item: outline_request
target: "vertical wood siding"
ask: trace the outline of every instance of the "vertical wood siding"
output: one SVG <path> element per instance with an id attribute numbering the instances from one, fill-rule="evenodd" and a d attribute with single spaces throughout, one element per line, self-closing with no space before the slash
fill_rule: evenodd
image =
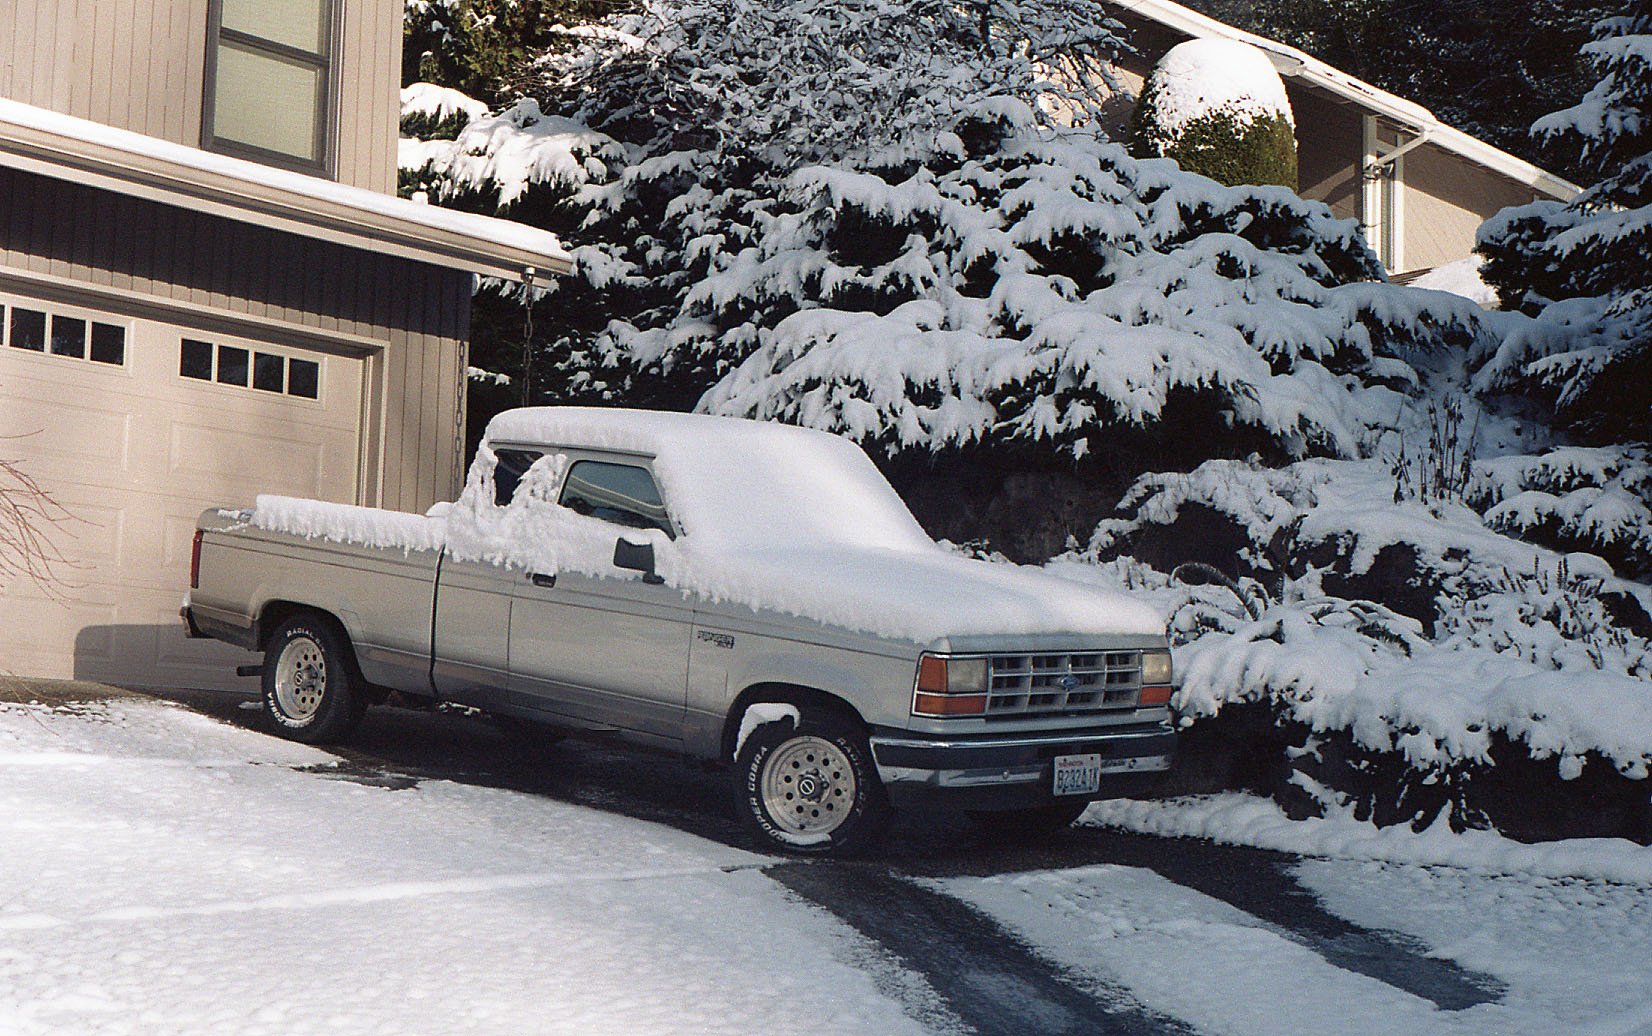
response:
<path id="1" fill-rule="evenodd" d="M 467 336 L 472 278 L 469 274 L 220 218 L 0 167 L 0 268 L 64 278 L 83 284 L 144 293 L 162 304 L 177 300 L 254 320 L 278 321 L 382 341 L 382 354 L 368 366 L 383 380 L 368 391 L 363 436 L 377 452 L 368 461 L 364 503 L 420 512 L 455 492 L 462 462 L 456 431 L 462 399 L 462 345 Z M 383 427 L 374 426 L 382 408 Z"/>
<path id="2" fill-rule="evenodd" d="M 1362 115 L 1358 109 L 1319 91 L 1301 87 L 1295 81 L 1287 83 L 1287 95 L 1292 107 L 1298 135 L 1299 193 L 1305 198 L 1324 202 L 1338 219 L 1358 218 L 1360 212 L 1361 168 L 1364 147 Z"/>
<path id="3" fill-rule="evenodd" d="M 190 146 L 200 145 L 209 0 L 0 0 L 0 96 Z M 401 34 L 401 0 L 334 0 L 343 6 L 335 75 L 337 180 L 384 193 L 394 192 Z"/>
<path id="4" fill-rule="evenodd" d="M 1503 207 L 1527 204 L 1542 197 L 1533 188 L 1477 165 L 1432 144 L 1426 144 L 1403 156 L 1404 212 L 1404 265 L 1407 270 L 1426 269 L 1468 257 L 1472 253 L 1479 225 Z"/>

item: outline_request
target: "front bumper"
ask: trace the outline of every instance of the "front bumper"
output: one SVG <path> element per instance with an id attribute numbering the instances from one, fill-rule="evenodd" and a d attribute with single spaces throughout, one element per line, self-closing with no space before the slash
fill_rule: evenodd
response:
<path id="1" fill-rule="evenodd" d="M 1125 796 L 1149 791 L 1173 760 L 1177 736 L 1167 725 L 1153 724 L 1110 729 L 1063 732 L 1056 734 L 955 737 L 928 737 L 903 731 L 875 731 L 869 739 L 876 767 L 892 801 L 898 806 L 925 804 L 974 809 L 1014 809 L 1047 805 L 1057 801 L 1081 801 Z M 1056 798 L 1053 793 L 1053 761 L 1056 756 L 1098 753 L 1108 769 L 1096 794 Z"/>

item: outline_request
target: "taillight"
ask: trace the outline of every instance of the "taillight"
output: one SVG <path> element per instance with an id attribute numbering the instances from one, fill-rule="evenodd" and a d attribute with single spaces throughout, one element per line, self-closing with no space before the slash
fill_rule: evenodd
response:
<path id="1" fill-rule="evenodd" d="M 190 589 L 199 589 L 199 576 L 202 542 L 202 531 L 197 529 L 194 534 L 191 551 L 190 574 Z"/>
<path id="2" fill-rule="evenodd" d="M 981 716 L 986 712 L 988 668 L 986 658 L 959 659 L 927 654 L 920 657 L 913 704 L 914 715 L 938 717 Z"/>

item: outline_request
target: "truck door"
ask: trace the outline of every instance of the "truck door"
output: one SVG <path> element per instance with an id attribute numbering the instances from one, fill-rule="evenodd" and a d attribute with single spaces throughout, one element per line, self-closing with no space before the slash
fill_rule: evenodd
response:
<path id="1" fill-rule="evenodd" d="M 560 505 L 612 524 L 614 533 L 604 557 L 587 559 L 583 568 L 614 574 L 595 576 L 566 571 L 525 573 L 515 584 L 510 615 L 510 691 L 515 703 L 581 723 L 639 732 L 673 742 L 683 738 L 692 607 L 680 591 L 645 579 L 644 574 L 611 569 L 613 543 L 627 535 L 641 543 L 640 528 L 675 533 L 644 459 L 617 456 L 611 459 L 574 459 L 570 465 L 558 501 Z"/>
<path id="2" fill-rule="evenodd" d="M 485 709 L 508 699 L 508 641 L 512 600 L 516 582 L 525 578 L 523 573 L 488 561 L 458 560 L 445 553 L 438 569 L 433 636 L 433 678 L 438 697 Z M 525 471 L 544 455 L 542 450 L 498 449 L 494 477 L 495 505 L 508 506 Z"/>

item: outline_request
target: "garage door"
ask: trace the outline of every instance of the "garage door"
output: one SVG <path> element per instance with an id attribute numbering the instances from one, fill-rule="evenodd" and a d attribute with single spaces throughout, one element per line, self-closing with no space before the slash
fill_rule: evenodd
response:
<path id="1" fill-rule="evenodd" d="M 152 686 L 237 686 L 231 667 L 248 656 L 222 645 L 183 639 L 177 613 L 186 589 L 194 520 L 208 506 L 246 506 L 261 492 L 353 502 L 358 498 L 364 360 L 200 331 L 0 294 L 0 456 L 15 461 L 71 515 L 50 536 L 69 563 L 57 566 L 53 592 L 16 578 L 0 589 L 0 671 L 33 676 L 88 679 Z"/>

